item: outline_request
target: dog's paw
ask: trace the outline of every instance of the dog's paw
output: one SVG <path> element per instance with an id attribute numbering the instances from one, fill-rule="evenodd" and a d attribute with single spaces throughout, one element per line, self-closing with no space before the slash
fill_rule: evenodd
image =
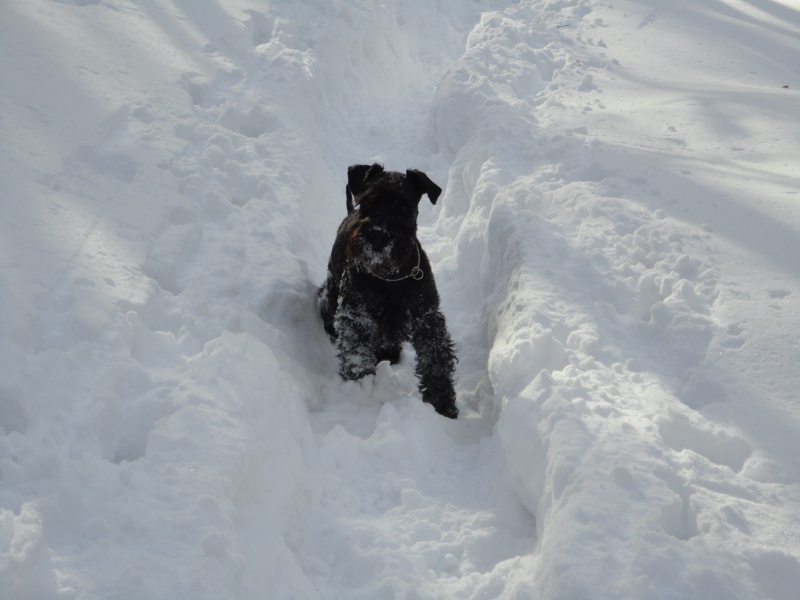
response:
<path id="1" fill-rule="evenodd" d="M 358 355 L 349 355 L 340 358 L 340 367 L 339 374 L 344 381 L 354 381 L 359 380 L 369 375 L 373 375 L 376 373 L 374 360 L 370 360 Z"/>
<path id="2" fill-rule="evenodd" d="M 435 395 L 431 394 L 429 389 L 423 393 L 423 401 L 432 405 L 437 413 L 448 418 L 455 419 L 458 417 L 459 413 L 455 400 L 455 391 L 451 388 L 441 394 Z"/>
<path id="3" fill-rule="evenodd" d="M 434 406 L 435 410 L 441 415 L 448 418 L 453 419 L 457 419 L 459 413 L 458 409 L 455 404 L 444 406 Z"/>

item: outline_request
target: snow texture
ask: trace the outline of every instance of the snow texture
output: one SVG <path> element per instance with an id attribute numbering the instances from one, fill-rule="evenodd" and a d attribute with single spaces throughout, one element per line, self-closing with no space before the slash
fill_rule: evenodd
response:
<path id="1" fill-rule="evenodd" d="M 271 0 L 8 0 L 0 4 L 0 598 L 13 600 L 218 599 L 794 599 L 800 586 L 800 184 L 798 115 L 800 6 L 791 0 L 521 0 Z M 337 225 L 345 214 L 346 166 L 374 162 L 395 170 L 420 169 L 445 190 L 436 206 L 421 206 L 419 238 L 432 266 L 459 359 L 456 381 L 460 418 L 452 422 L 419 400 L 412 350 L 358 382 L 344 382 L 315 306 Z"/>

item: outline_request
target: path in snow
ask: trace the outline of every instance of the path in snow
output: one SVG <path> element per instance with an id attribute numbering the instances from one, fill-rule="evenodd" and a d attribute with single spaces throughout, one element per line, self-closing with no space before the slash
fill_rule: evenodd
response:
<path id="1" fill-rule="evenodd" d="M 397 370 L 384 365 L 373 382 L 344 384 L 336 379 L 332 351 L 328 353 L 320 398 L 310 420 L 317 437 L 315 455 L 307 459 L 310 504 L 286 537 L 302 570 L 321 596 L 346 598 L 466 596 L 497 593 L 510 573 L 529 560 L 535 544 L 535 523 L 504 479 L 503 456 L 498 442 L 489 438 L 491 423 L 479 419 L 465 425 L 443 421 L 419 401 L 409 355 Z M 326 112 L 328 102 L 337 107 L 339 121 L 325 123 L 326 132 L 316 137 L 330 141 L 327 156 L 353 154 L 333 167 L 333 189 L 341 189 L 345 164 L 379 161 L 394 169 L 420 168 L 442 183 L 447 175 L 436 161 L 436 141 L 431 136 L 430 104 L 435 86 L 447 65 L 458 57 L 469 29 L 447 17 L 464 11 L 453 4 L 436 10 L 422 5 L 397 8 L 380 7 L 370 15 L 371 25 L 356 25 L 365 37 L 352 36 L 353 23 L 326 24 L 326 37 L 319 46 L 333 45 L 334 52 L 317 51 L 309 85 L 325 91 L 315 112 Z M 422 237 L 426 246 L 451 244 L 426 227 L 442 209 L 425 203 L 421 208 Z M 325 195 L 336 221 L 344 217 L 343 195 Z M 340 78 L 341 65 L 360 75 Z M 335 221 L 325 234 L 329 241 L 336 227 Z M 397 396 L 408 400 L 397 406 Z"/>

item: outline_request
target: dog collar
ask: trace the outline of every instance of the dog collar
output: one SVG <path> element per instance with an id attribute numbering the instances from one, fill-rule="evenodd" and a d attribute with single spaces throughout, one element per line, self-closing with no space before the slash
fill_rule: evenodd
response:
<path id="1" fill-rule="evenodd" d="M 415 240 L 415 246 L 417 253 L 417 264 L 408 275 L 397 278 L 385 278 L 368 271 L 373 276 L 387 282 L 399 282 L 411 278 L 418 281 L 424 277 L 424 271 L 420 268 L 421 260 L 421 255 L 418 243 Z"/>

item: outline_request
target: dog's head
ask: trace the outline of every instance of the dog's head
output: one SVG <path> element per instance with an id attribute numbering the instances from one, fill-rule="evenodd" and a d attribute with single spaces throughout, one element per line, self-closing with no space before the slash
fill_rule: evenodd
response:
<path id="1" fill-rule="evenodd" d="M 407 170 L 405 174 L 399 172 L 385 171 L 381 164 L 351 166 L 348 170 L 347 201 L 349 214 L 356 213 L 357 223 L 350 236 L 348 247 L 348 258 L 372 274 L 382 278 L 399 278 L 419 262 L 419 250 L 416 240 L 416 224 L 419 202 L 425 193 L 434 205 L 443 191 L 423 173 L 417 170 Z"/>
<path id="2" fill-rule="evenodd" d="M 387 192 L 402 195 L 407 204 L 416 210 L 422 195 L 427 194 L 432 204 L 435 204 L 442 191 L 425 173 L 414 169 L 407 170 L 405 174 L 399 172 L 385 171 L 383 166 L 377 163 L 372 165 L 353 165 L 348 168 L 347 202 L 348 212 L 352 212 L 360 203 L 360 198 L 367 192 L 371 190 L 376 191 L 382 189 Z M 353 204 L 353 195 L 355 200 Z"/>

